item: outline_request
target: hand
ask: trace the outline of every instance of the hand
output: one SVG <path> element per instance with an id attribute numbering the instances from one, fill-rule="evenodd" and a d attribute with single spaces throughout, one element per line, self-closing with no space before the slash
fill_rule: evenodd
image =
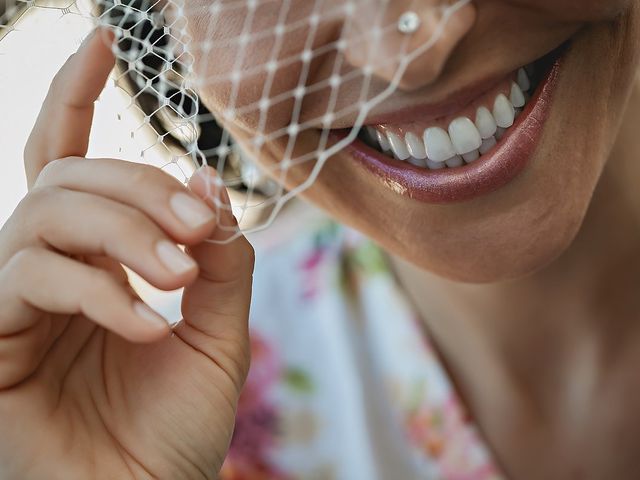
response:
<path id="1" fill-rule="evenodd" d="M 205 242 L 226 235 L 218 225 L 235 221 L 225 208 L 215 213 L 215 205 L 205 200 L 214 172 L 206 168 L 193 177 L 188 188 L 158 169 L 118 160 L 85 158 L 95 102 L 115 62 L 102 34 L 91 37 L 57 74 L 25 150 L 25 164 L 30 190 L 0 233 L 0 480 L 61 479 L 215 479 L 227 450 L 233 428 L 236 404 L 249 365 L 248 319 L 254 252 L 244 237 L 227 244 Z M 122 263 L 152 284 L 166 290 L 186 286 L 182 306 L 184 320 L 172 331 L 166 322 L 144 305 L 130 287 Z M 183 254 L 175 244 L 186 244 L 190 255 Z M 226 191 L 215 191 L 227 203 Z"/>

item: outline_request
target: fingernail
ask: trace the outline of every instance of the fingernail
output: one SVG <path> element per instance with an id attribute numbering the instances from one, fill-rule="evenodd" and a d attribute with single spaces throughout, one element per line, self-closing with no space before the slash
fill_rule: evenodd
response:
<path id="1" fill-rule="evenodd" d="M 135 301 L 133 307 L 135 313 L 142 319 L 157 326 L 167 327 L 170 323 L 154 311 L 144 303 L 140 301 Z"/>
<path id="2" fill-rule="evenodd" d="M 180 275 L 185 273 L 193 269 L 197 266 L 194 260 L 180 249 L 178 246 L 169 241 L 164 240 L 159 242 L 156 247 L 156 252 L 159 258 L 165 266 L 175 274 Z"/>
<path id="3" fill-rule="evenodd" d="M 213 197 L 218 196 L 223 203 L 230 204 L 230 201 L 227 190 L 225 186 L 221 181 L 219 177 L 215 173 L 215 171 L 212 172 L 212 168 L 208 166 L 202 166 L 195 172 L 194 176 L 197 175 L 205 181 L 213 191 L 209 193 Z"/>
<path id="4" fill-rule="evenodd" d="M 215 218 L 214 212 L 204 204 L 187 194 L 182 192 L 178 192 L 171 197 L 170 204 L 171 208 L 176 216 L 189 228 L 196 229 L 207 223 L 212 222 Z"/>

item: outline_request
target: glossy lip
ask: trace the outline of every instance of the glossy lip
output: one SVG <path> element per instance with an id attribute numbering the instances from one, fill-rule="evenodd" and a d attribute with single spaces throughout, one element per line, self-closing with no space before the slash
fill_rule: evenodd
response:
<path id="1" fill-rule="evenodd" d="M 554 63 L 549 72 L 539 85 L 526 107 L 495 148 L 473 163 L 453 169 L 430 170 L 393 159 L 368 146 L 358 139 L 345 148 L 345 152 L 349 154 L 374 176 L 384 187 L 404 196 L 426 203 L 445 204 L 466 201 L 492 192 L 502 187 L 521 173 L 530 161 L 542 135 L 545 123 L 551 109 L 553 95 L 557 86 L 564 52 Z M 345 138 L 348 134 L 343 131 L 333 131 L 331 135 L 338 140 Z"/>

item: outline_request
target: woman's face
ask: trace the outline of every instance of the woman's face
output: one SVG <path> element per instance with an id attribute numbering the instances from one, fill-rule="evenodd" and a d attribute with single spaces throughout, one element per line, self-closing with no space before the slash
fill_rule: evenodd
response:
<path id="1" fill-rule="evenodd" d="M 368 234 L 388 250 L 440 275 L 469 282 L 488 282 L 524 275 L 547 264 L 567 248 L 580 226 L 618 130 L 640 54 L 640 3 L 630 0 L 486 0 L 470 2 L 454 12 L 439 33 L 440 10 L 433 0 L 287 1 L 259 0 L 253 17 L 243 1 L 214 2 L 222 10 L 210 10 L 211 0 L 187 0 L 190 33 L 201 48 L 194 51 L 202 101 L 222 118 L 229 107 L 236 107 L 237 117 L 223 120 L 224 127 L 249 150 L 255 150 L 255 138 L 266 138 L 257 159 L 290 189 L 302 184 L 311 174 L 317 160 L 287 164 L 284 175 L 278 170 L 283 158 L 299 158 L 341 140 L 357 122 L 363 100 L 379 99 L 395 80 L 399 87 L 381 101 L 372 101 L 363 122 L 377 139 L 359 139 L 329 158 L 304 196 L 344 222 Z M 420 14 L 422 22 L 415 34 L 402 34 L 395 27 L 398 18 L 409 9 Z M 527 81 L 518 70 L 544 58 Z M 242 71 L 240 82 L 216 81 L 234 71 Z M 525 89 L 532 82 L 526 105 L 513 82 Z M 398 61 L 413 52 L 413 59 L 403 71 Z M 300 132 L 286 130 L 292 123 L 304 126 Z M 313 58 L 305 63 L 304 50 L 315 52 Z M 309 22 L 315 7 L 320 23 Z M 309 87 L 296 99 L 296 86 Z M 343 78 L 339 84 L 328 81 L 337 74 Z M 277 23 L 288 27 L 277 37 Z M 243 45 L 242 31 L 253 33 Z M 275 58 L 279 68 L 269 70 Z M 224 8 L 244 3 L 242 8 Z"/>

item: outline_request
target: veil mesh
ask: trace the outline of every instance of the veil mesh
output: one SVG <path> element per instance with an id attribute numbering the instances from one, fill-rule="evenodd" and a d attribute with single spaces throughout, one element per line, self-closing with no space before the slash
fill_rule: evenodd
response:
<path id="1" fill-rule="evenodd" d="M 437 41 L 451 15 L 471 0 L 417 0 L 402 2 L 403 12 L 428 11 L 435 23 L 429 38 L 416 45 L 403 31 L 407 19 L 389 15 L 395 2 L 388 0 L 6 0 L 0 8 L 0 62 L 11 39 L 31 30 L 38 37 L 38 24 L 28 20 L 38 14 L 50 22 L 58 22 L 68 16 L 77 16 L 116 33 L 112 48 L 118 63 L 112 77 L 112 86 L 126 93 L 129 100 L 122 114 L 134 115 L 136 127 L 127 133 L 139 144 L 139 160 L 158 165 L 186 182 L 199 166 L 210 165 L 218 171 L 217 181 L 230 189 L 232 207 L 239 225 L 229 226 L 230 237 L 269 226 L 288 201 L 312 186 L 325 162 L 357 138 L 370 111 L 396 91 L 409 64 Z M 384 88 L 371 89 L 375 70 L 382 65 L 394 72 Z M 392 37 L 402 39 L 392 55 L 382 58 L 376 53 Z M 357 45 L 362 55 L 358 68 L 348 65 L 345 50 Z M 352 119 L 348 128 L 341 128 L 341 136 L 332 135 L 333 121 L 346 116 Z M 336 101 L 342 88 L 349 88 L 352 101 L 346 107 Z M 290 169 L 305 164 L 304 176 L 289 177 Z M 212 199 L 221 208 L 226 208 L 212 192 Z M 266 155 L 278 161 L 260 162 Z M 118 158 L 119 147 L 114 145 L 113 157 Z"/>

